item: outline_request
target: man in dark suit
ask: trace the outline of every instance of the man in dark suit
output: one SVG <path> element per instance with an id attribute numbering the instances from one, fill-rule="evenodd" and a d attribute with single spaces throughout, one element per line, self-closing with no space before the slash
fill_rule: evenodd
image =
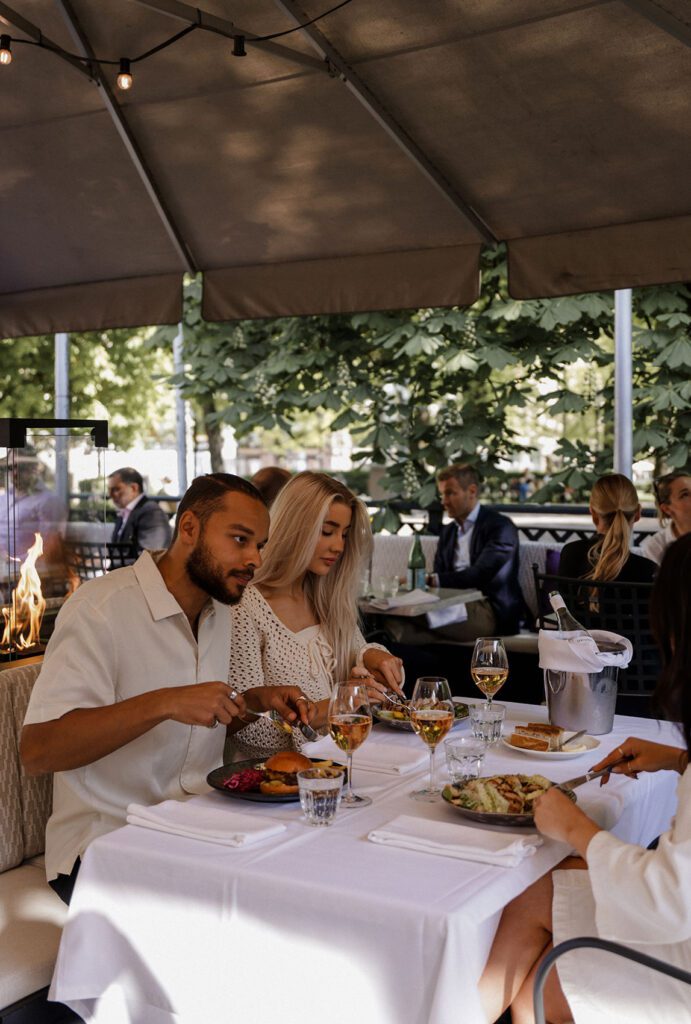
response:
<path id="1" fill-rule="evenodd" d="M 140 472 L 130 467 L 125 467 L 108 476 L 108 490 L 110 498 L 118 508 L 118 515 L 110 542 L 124 545 L 129 544 L 133 546 L 133 557 L 122 560 L 126 563 L 133 563 L 143 549 L 154 550 L 167 549 L 171 541 L 171 530 L 166 516 L 158 504 L 144 494 L 144 482 Z"/>
<path id="2" fill-rule="evenodd" d="M 445 512 L 453 521 L 442 528 L 435 559 L 433 576 L 430 581 L 433 585 L 460 589 L 477 587 L 485 596 L 485 600 L 467 604 L 468 620 L 443 627 L 436 632 L 439 639 L 454 640 L 469 640 L 478 636 L 518 632 L 523 606 L 523 600 L 518 581 L 518 531 L 508 517 L 479 504 L 480 476 L 475 468 L 467 464 L 454 464 L 440 471 L 437 476 L 441 499 Z"/>

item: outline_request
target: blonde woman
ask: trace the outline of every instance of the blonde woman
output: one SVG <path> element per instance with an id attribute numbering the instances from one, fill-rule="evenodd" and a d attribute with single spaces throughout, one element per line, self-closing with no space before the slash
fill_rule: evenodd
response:
<path id="1" fill-rule="evenodd" d="M 654 485 L 657 509 L 661 527 L 659 531 L 646 537 L 641 546 L 642 553 L 654 562 L 660 564 L 667 547 L 677 539 L 691 531 L 691 475 L 686 471 L 675 471 L 658 478 Z"/>
<path id="2" fill-rule="evenodd" d="M 559 575 L 576 579 L 589 579 L 601 581 L 650 582 L 654 578 L 655 566 L 648 558 L 632 553 L 631 548 L 633 525 L 640 518 L 641 508 L 635 487 L 628 478 L 620 474 L 609 474 L 598 479 L 593 487 L 590 500 L 590 513 L 597 532 L 595 538 L 576 541 L 568 544 L 562 549 L 559 566 Z"/>
<path id="3" fill-rule="evenodd" d="M 362 567 L 371 552 L 372 536 L 366 508 L 344 485 L 324 474 L 304 471 L 293 478 L 281 491 L 272 506 L 270 534 L 261 565 L 240 604 L 233 608 L 233 640 L 229 682 L 239 691 L 259 685 L 283 685 L 299 679 L 304 693 L 317 706 L 312 725 L 316 730 L 326 725 L 329 699 L 333 683 L 354 674 L 373 675 L 372 689 L 399 689 L 402 679 L 401 662 L 381 646 L 365 643 L 357 625 L 357 589 Z M 295 729 L 292 736 L 282 735 L 273 725 L 263 721 L 249 725 L 234 738 L 234 760 L 300 746 L 302 737 Z"/>

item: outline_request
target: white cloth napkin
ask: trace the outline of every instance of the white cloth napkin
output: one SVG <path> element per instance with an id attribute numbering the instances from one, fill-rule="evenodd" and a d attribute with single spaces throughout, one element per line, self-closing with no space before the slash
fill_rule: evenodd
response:
<path id="1" fill-rule="evenodd" d="M 372 842 L 430 853 L 458 859 L 474 861 L 504 867 L 514 867 L 520 864 L 525 858 L 534 854 L 543 841 L 538 834 L 520 836 L 472 828 L 467 826 L 402 815 L 369 833 L 368 838 Z"/>
<path id="2" fill-rule="evenodd" d="M 555 630 L 540 630 L 538 636 L 539 668 L 568 672 L 596 673 L 609 666 L 625 668 L 630 662 L 633 651 L 632 643 L 625 637 L 603 630 L 590 630 L 590 637 L 574 637 L 572 633 Z M 621 653 L 599 651 L 596 641 L 620 642 L 625 648 Z"/>
<path id="3" fill-rule="evenodd" d="M 434 608 L 426 613 L 427 624 L 430 629 L 437 629 L 448 625 L 465 622 L 468 618 L 467 608 L 465 604 L 458 604 L 440 608 Z"/>
<path id="4" fill-rule="evenodd" d="M 428 750 L 423 747 L 419 749 L 384 743 L 377 743 L 368 739 L 364 745 L 356 750 L 354 757 L 354 769 L 394 775 L 403 775 L 411 773 L 428 761 Z M 302 751 L 305 755 L 313 758 L 343 761 L 345 756 L 330 737 L 326 737 L 317 742 L 303 745 Z"/>
<path id="5" fill-rule="evenodd" d="M 426 603 L 433 603 L 439 601 L 439 596 L 418 588 L 411 591 L 399 594 L 394 597 L 387 599 L 375 599 L 369 603 L 374 607 L 383 610 Z"/>
<path id="6" fill-rule="evenodd" d="M 245 847 L 285 831 L 286 826 L 267 818 L 237 812 L 224 805 L 214 806 L 203 802 L 168 800 L 150 807 L 131 803 L 127 809 L 127 823 L 185 837 L 232 847 Z"/>

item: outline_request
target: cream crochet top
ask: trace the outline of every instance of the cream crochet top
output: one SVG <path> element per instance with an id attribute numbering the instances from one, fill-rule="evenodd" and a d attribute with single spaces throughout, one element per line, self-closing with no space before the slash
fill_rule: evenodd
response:
<path id="1" fill-rule="evenodd" d="M 335 662 L 334 654 L 319 625 L 314 625 L 297 632 L 290 630 L 275 614 L 266 600 L 254 585 L 246 589 L 241 602 L 232 607 L 232 634 L 229 683 L 240 692 L 255 686 L 299 685 L 311 701 L 318 701 L 330 696 L 334 680 Z M 293 729 L 291 737 L 267 721 L 258 721 L 247 726 L 231 738 L 232 761 L 255 757 L 264 757 L 283 749 L 300 749 L 305 740 L 299 730 Z M 367 644 L 357 627 L 352 638 L 352 664 L 361 666 L 364 653 L 371 648 L 386 650 L 377 644 Z"/>

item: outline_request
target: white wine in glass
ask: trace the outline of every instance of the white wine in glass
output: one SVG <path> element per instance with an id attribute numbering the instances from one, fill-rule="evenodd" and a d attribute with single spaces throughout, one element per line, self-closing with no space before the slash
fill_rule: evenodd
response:
<path id="1" fill-rule="evenodd" d="M 430 756 L 428 786 L 411 794 L 415 799 L 429 801 L 437 800 L 441 791 L 434 784 L 434 758 L 437 745 L 449 733 L 454 721 L 454 709 L 448 682 L 444 677 L 421 677 L 416 682 L 410 704 L 410 719 L 413 730 L 429 746 Z"/>
<path id="2" fill-rule="evenodd" d="M 366 685 L 352 680 L 335 684 L 330 701 L 328 717 L 330 735 L 336 744 L 347 756 L 347 785 L 341 800 L 341 808 L 361 807 L 371 803 L 371 799 L 354 794 L 352 788 L 352 761 L 353 753 L 368 737 L 372 724 L 372 714 L 369 702 Z"/>
<path id="3" fill-rule="evenodd" d="M 470 673 L 474 683 L 486 697 L 489 706 L 493 698 L 505 683 L 508 676 L 508 660 L 505 648 L 501 638 L 491 637 L 480 637 L 476 641 L 471 661 Z"/>

